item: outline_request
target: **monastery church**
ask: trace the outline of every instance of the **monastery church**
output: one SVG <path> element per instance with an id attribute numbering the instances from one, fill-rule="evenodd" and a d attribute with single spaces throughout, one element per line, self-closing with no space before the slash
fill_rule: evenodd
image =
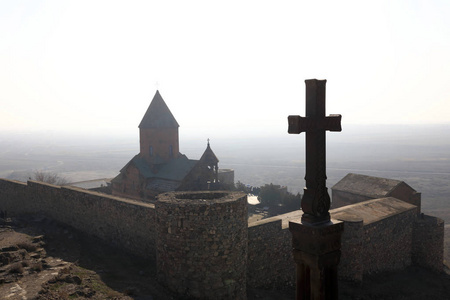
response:
<path id="1" fill-rule="evenodd" d="M 178 123 L 158 91 L 157 90 L 139 126 L 140 136 L 140 152 L 136 155 L 120 170 L 120 174 L 111 181 L 113 195 L 126 197 L 149 202 L 153 202 L 158 194 L 171 191 L 188 191 L 224 189 L 226 184 L 234 183 L 234 170 L 224 170 L 219 175 L 218 159 L 212 150 L 208 141 L 206 149 L 199 160 L 188 159 L 186 155 L 179 152 L 179 142 Z"/>

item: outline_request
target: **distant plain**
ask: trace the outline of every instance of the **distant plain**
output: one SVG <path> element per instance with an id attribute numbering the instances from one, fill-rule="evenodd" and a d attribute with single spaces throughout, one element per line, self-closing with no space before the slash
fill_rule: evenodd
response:
<path id="1" fill-rule="evenodd" d="M 450 125 L 428 125 L 424 126 L 408 125 L 379 125 L 377 126 L 348 126 L 342 133 L 327 133 L 327 184 L 331 196 L 331 187 L 348 173 L 356 173 L 402 180 L 422 194 L 422 212 L 442 218 L 446 224 L 450 223 Z M 71 135 L 48 132 L 0 132 L 0 178 L 4 178 L 26 181 L 37 171 L 54 172 L 72 182 L 115 177 L 123 166 L 139 151 L 139 138 L 137 133 L 128 136 L 104 135 Z M 235 170 L 235 180 L 256 187 L 269 183 L 287 186 L 291 193 L 302 193 L 305 173 L 305 135 L 288 135 L 285 131 L 279 134 L 230 136 L 211 136 L 211 147 L 220 161 L 219 168 Z M 185 135 L 180 131 L 180 152 L 192 159 L 199 159 L 206 147 L 206 137 L 195 135 Z M 450 264 L 450 226 L 446 225 L 445 260 Z"/>
<path id="2" fill-rule="evenodd" d="M 450 223 L 450 125 L 403 125 L 353 126 L 349 125 L 340 133 L 327 133 L 327 185 L 331 192 L 331 187 L 349 172 L 402 180 L 421 193 L 423 212 L 445 219 L 446 223 Z M 73 182 L 102 178 L 111 178 L 117 175 L 122 167 L 139 151 L 139 140 L 137 132 L 128 136 L 98 135 L 68 135 L 51 132 L 0 132 L 0 177 L 25 181 L 32 176 L 35 171 L 55 172 Z M 281 131 L 279 135 L 216 136 L 211 138 L 211 147 L 220 161 L 219 168 L 230 168 L 235 170 L 235 180 L 254 186 L 259 186 L 269 183 L 284 185 L 293 193 L 302 192 L 304 184 L 305 165 L 304 134 L 290 135 Z M 189 159 L 199 159 L 206 147 L 206 137 L 184 135 L 180 128 L 180 152 L 187 155 Z"/>

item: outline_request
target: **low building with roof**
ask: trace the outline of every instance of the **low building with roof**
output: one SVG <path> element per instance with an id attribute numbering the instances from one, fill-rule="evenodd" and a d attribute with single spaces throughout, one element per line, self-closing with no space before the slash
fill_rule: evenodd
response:
<path id="1" fill-rule="evenodd" d="M 112 194 L 146 201 L 153 201 L 158 194 L 171 191 L 209 190 L 223 188 L 219 176 L 218 159 L 212 150 L 208 139 L 207 148 L 199 160 L 190 159 L 185 155 L 179 152 L 179 146 L 178 123 L 158 91 L 157 91 L 139 126 L 140 134 L 140 152 L 136 155 L 120 170 L 120 174 L 112 180 Z M 227 170 L 224 174 L 225 183 L 231 184 L 230 179 L 234 180 L 234 170 Z"/>
<path id="2" fill-rule="evenodd" d="M 417 206 L 420 214 L 421 200 L 421 194 L 403 181 L 364 175 L 359 174 L 349 173 L 342 179 L 332 187 L 332 208 L 337 208 L 362 202 L 368 200 L 389 197 L 393 197 L 411 204 Z"/>

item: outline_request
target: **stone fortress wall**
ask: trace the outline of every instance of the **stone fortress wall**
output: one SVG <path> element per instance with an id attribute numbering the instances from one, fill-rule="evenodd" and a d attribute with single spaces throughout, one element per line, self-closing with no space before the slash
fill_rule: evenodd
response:
<path id="1" fill-rule="evenodd" d="M 41 214 L 91 235 L 98 237 L 131 253 L 156 261 L 158 271 L 163 278 L 169 270 L 163 268 L 162 263 L 170 263 L 175 257 L 163 256 L 162 245 L 167 244 L 172 238 L 196 248 L 195 255 L 206 257 L 217 252 L 212 243 L 211 247 L 196 246 L 192 242 L 196 239 L 187 231 L 181 231 L 173 236 L 168 236 L 169 229 L 167 220 L 174 218 L 178 220 L 174 229 L 192 226 L 192 230 L 197 230 L 194 223 L 178 225 L 178 221 L 182 219 L 189 221 L 189 215 L 198 220 L 207 210 L 218 217 L 214 222 L 231 227 L 222 232 L 216 247 L 232 243 L 230 239 L 239 237 L 245 240 L 247 249 L 241 249 L 242 257 L 235 257 L 229 261 L 230 267 L 237 270 L 245 264 L 247 286 L 251 288 L 262 287 L 280 287 L 294 284 L 295 278 L 294 263 L 292 257 L 291 235 L 288 228 L 288 220 L 301 217 L 302 211 L 297 211 L 248 224 L 246 216 L 244 221 L 242 214 L 248 210 L 242 206 L 242 199 L 221 206 L 188 205 L 178 210 L 169 202 L 154 205 L 71 187 L 61 187 L 33 181 L 23 182 L 0 179 L 0 211 L 6 211 L 9 216 L 21 214 Z M 364 275 L 376 272 L 401 269 L 412 264 L 416 264 L 438 271 L 443 270 L 443 246 L 444 226 L 443 221 L 437 218 L 417 214 L 418 207 L 394 198 L 381 198 L 343 207 L 329 211 L 333 218 L 344 221 L 341 262 L 339 266 L 339 274 L 341 278 L 357 281 L 361 281 Z M 185 257 L 177 257 L 177 262 L 182 265 L 191 265 L 195 262 L 187 251 Z M 231 284 L 236 279 L 228 278 L 227 284 Z M 224 247 L 220 255 L 228 255 Z M 219 292 L 223 287 L 217 284 L 216 288 Z M 238 292 L 242 287 L 232 286 Z M 179 216 L 170 216 L 171 211 Z M 231 211 L 230 208 L 234 205 L 238 205 Z M 247 232 L 242 234 L 242 227 Z"/>
<path id="2" fill-rule="evenodd" d="M 68 187 L 62 187 L 34 181 L 22 182 L 0 179 L 0 210 L 7 212 L 8 216 L 23 214 L 41 214 L 54 220 L 71 226 L 81 231 L 97 237 L 113 245 L 118 246 L 134 254 L 144 257 L 155 259 L 155 205 L 89 191 L 80 188 Z"/>

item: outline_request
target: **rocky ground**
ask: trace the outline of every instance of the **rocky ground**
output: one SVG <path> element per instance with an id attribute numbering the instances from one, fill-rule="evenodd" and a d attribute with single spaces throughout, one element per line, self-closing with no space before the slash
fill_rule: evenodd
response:
<path id="1" fill-rule="evenodd" d="M 41 300 L 66 299 L 180 299 L 156 282 L 156 271 L 154 262 L 135 257 L 111 247 L 99 240 L 85 235 L 64 225 L 42 217 L 35 217 L 14 219 L 0 219 L 0 299 L 37 299 Z M 356 285 L 340 281 L 340 299 L 450 299 L 450 276 L 446 274 L 438 274 L 418 268 L 411 267 L 403 272 L 395 273 L 377 274 L 367 277 L 362 285 Z M 247 299 L 294 299 L 294 289 L 283 290 L 249 289 Z"/>
<path id="2" fill-rule="evenodd" d="M 4 223 L 0 229 L 1 266 L 0 271 L 0 299 L 85 299 L 175 299 L 172 294 L 156 283 L 154 263 L 131 256 L 107 245 L 95 238 L 87 237 L 79 232 L 54 221 L 39 217 L 17 219 Z"/>

